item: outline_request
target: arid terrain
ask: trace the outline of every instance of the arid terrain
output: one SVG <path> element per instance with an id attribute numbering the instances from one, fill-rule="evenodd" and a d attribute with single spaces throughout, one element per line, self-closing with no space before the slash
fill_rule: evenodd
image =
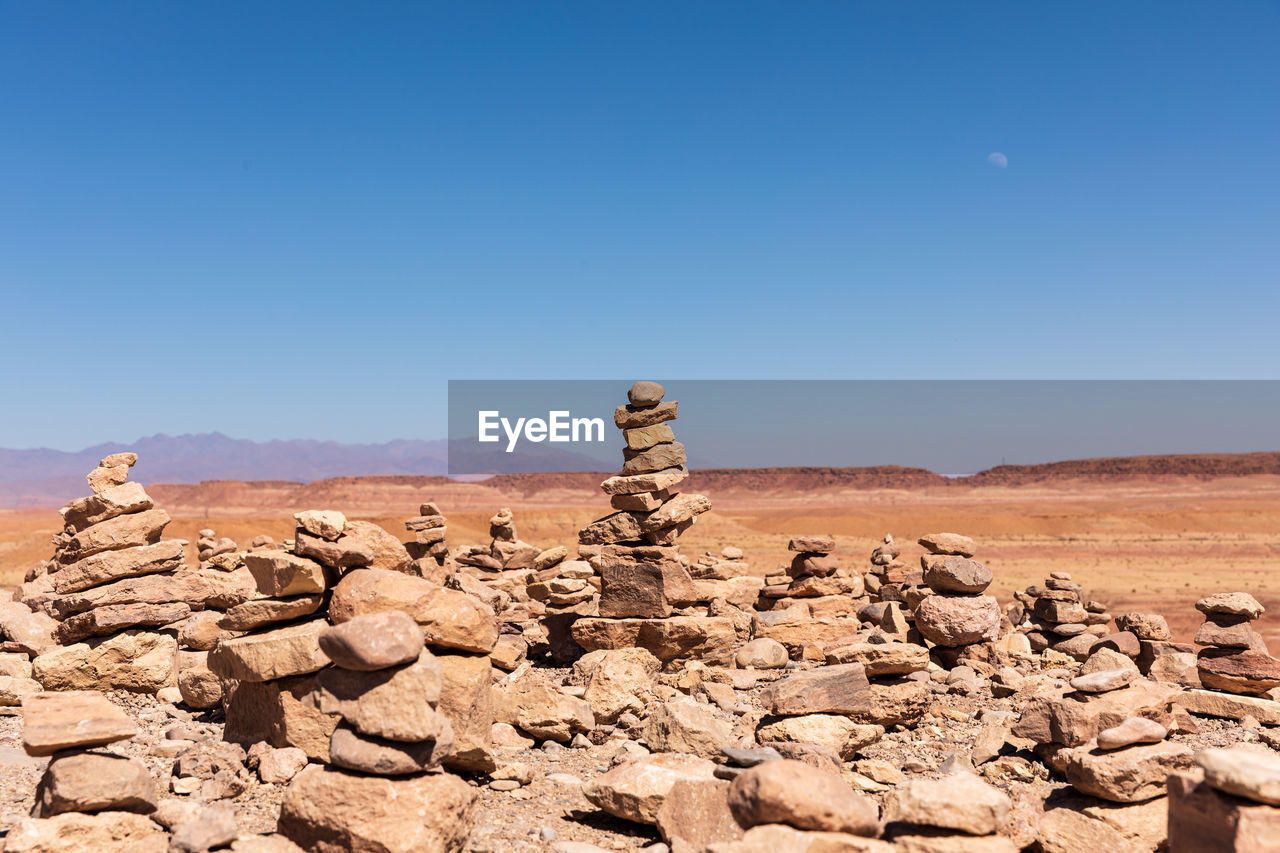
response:
<path id="1" fill-rule="evenodd" d="M 681 548 L 690 555 L 738 544 L 759 576 L 788 561 L 787 536 L 800 529 L 835 537 L 842 559 L 860 564 L 887 532 L 907 542 L 933 529 L 961 530 L 979 540 L 996 579 L 991 589 L 1002 601 L 1055 570 L 1068 571 L 1115 612 L 1148 609 L 1166 614 L 1177 639 L 1188 641 L 1200 619 L 1192 604 L 1209 591 L 1248 589 L 1269 609 L 1257 625 L 1269 641 L 1280 637 L 1280 475 L 1213 476 L 1219 472 L 1207 467 L 1199 476 L 1151 473 L 1123 460 L 1085 472 L 1075 463 L 1022 469 L 1019 485 L 1004 485 L 1011 478 L 990 472 L 971 479 L 996 485 L 959 485 L 923 471 L 898 468 L 892 478 L 819 477 L 805 469 L 694 473 L 690 488 L 708 493 L 716 507 L 684 535 Z M 382 477 L 340 478 L 309 483 L 218 481 L 189 485 L 149 485 L 149 492 L 174 516 L 169 535 L 189 539 L 192 562 L 197 529 L 212 527 L 222 536 L 245 542 L 258 534 L 287 539 L 294 529 L 293 512 L 326 506 L 396 531 L 423 501 L 434 500 L 448 513 L 451 543 L 486 543 L 489 517 L 502 505 L 514 510 L 524 539 L 546 548 L 562 543 L 572 551 L 579 528 L 609 511 L 596 486 L 605 474 L 508 475 L 481 483 L 457 483 L 442 477 Z M 0 584 L 16 584 L 29 564 L 49 557 L 49 538 L 59 527 L 56 509 L 0 510 Z M 907 482 L 910 488 L 884 488 L 879 482 Z M 1044 476 L 1056 467 L 1063 476 Z"/>

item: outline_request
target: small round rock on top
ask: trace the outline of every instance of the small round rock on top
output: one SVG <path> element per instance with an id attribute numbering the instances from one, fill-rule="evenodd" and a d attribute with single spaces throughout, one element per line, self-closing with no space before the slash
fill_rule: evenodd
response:
<path id="1" fill-rule="evenodd" d="M 632 407 L 652 407 L 661 402 L 665 394 L 665 389 L 661 384 L 651 381 L 640 381 L 633 384 L 628 391 L 628 401 Z"/>

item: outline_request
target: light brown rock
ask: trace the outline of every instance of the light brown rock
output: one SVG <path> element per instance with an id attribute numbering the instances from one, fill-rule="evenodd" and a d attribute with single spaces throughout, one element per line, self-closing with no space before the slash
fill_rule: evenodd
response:
<path id="1" fill-rule="evenodd" d="M 137 732 L 136 726 L 124 712 L 99 693 L 88 691 L 46 692 L 29 696 L 22 701 L 23 733 L 23 747 L 29 755 L 44 756 L 68 749 L 100 746 L 133 737 Z"/>
<path id="2" fill-rule="evenodd" d="M 317 562 L 286 551 L 262 549 L 245 554 L 244 563 L 256 582 L 257 589 L 264 595 L 283 596 L 323 592 L 327 587 L 325 568 Z"/>
<path id="3" fill-rule="evenodd" d="M 349 670 L 370 671 L 390 668 L 417 660 L 424 650 L 423 631 L 409 614 L 394 610 L 362 615 L 322 631 L 319 637 L 320 648 L 336 666 Z"/>
<path id="4" fill-rule="evenodd" d="M 1008 796 L 971 773 L 959 772 L 937 779 L 917 779 L 897 788 L 886 805 L 886 820 L 977 835 L 993 835 L 1013 806 Z"/>
<path id="5" fill-rule="evenodd" d="M 976 552 L 976 547 L 974 541 L 968 537 L 953 533 L 931 533 L 919 538 L 917 542 L 932 554 L 954 555 L 964 557 L 972 557 Z"/>
<path id="6" fill-rule="evenodd" d="M 492 608 L 460 591 L 446 588 L 425 579 L 392 571 L 372 568 L 349 571 L 334 589 L 329 609 L 329 618 L 338 625 L 360 615 L 396 610 L 407 612 L 423 629 L 426 643 L 434 648 L 449 648 L 488 654 L 497 642 L 498 624 Z"/>
<path id="7" fill-rule="evenodd" d="M 659 812 L 666 797 L 676 783 L 683 780 L 700 781 L 712 780 L 715 765 L 711 762 L 694 756 L 667 753 L 648 756 L 618 765 L 599 777 L 588 781 L 583 787 L 583 794 L 590 802 L 611 815 L 638 823 L 655 824 Z"/>
<path id="8" fill-rule="evenodd" d="M 728 797 L 728 805 L 738 823 L 745 828 L 766 824 L 781 823 L 798 829 L 841 832 L 864 836 L 876 836 L 879 831 L 878 808 L 873 800 L 855 792 L 836 774 L 814 768 L 800 761 L 784 759 L 769 761 L 746 770 L 733 780 Z"/>
<path id="9" fill-rule="evenodd" d="M 475 792 L 458 778 L 447 774 L 431 774 L 395 779 L 366 776 L 313 765 L 300 772 L 286 790 L 277 831 L 310 853 L 416 853 L 420 851 L 462 851 L 474 822 Z"/>
<path id="10" fill-rule="evenodd" d="M 1226 749 L 1207 749 L 1195 755 L 1195 763 L 1203 770 L 1205 781 L 1215 789 L 1258 803 L 1280 807 L 1280 759 L 1273 750 L 1262 748 L 1251 748 L 1245 744 Z"/>
<path id="11" fill-rule="evenodd" d="M 881 740 L 886 729 L 879 724 L 859 723 L 845 716 L 833 714 L 808 714 L 778 718 L 765 718 L 757 729 L 757 741 L 761 743 L 774 742 L 813 744 L 832 750 L 842 759 L 847 761 L 855 759 L 860 750 Z"/>
<path id="12" fill-rule="evenodd" d="M 657 814 L 656 821 L 659 832 L 665 841 L 672 843 L 677 839 L 697 847 L 719 842 L 736 840 L 743 836 L 743 830 L 737 823 L 728 807 L 727 798 L 730 782 L 713 778 L 713 780 L 681 780 L 672 785 Z"/>
<path id="13" fill-rule="evenodd" d="M 209 669 L 221 677 L 243 681 L 260 682 L 315 672 L 331 662 L 319 647 L 318 637 L 328 626 L 322 619 L 239 637 L 221 639 L 208 656 Z"/>
<path id="14" fill-rule="evenodd" d="M 183 566 L 183 551 L 181 543 L 174 540 L 119 550 L 105 551 L 88 556 L 66 565 L 53 576 L 54 590 L 61 595 L 77 592 L 124 578 L 177 570 Z"/>
<path id="15" fill-rule="evenodd" d="M 51 760 L 37 788 L 33 817 L 47 817 L 68 812 L 92 813 L 111 810 L 128 812 L 149 813 L 156 808 L 155 785 L 145 764 L 136 759 L 101 753 L 83 752 L 58 755 Z"/>
<path id="16" fill-rule="evenodd" d="M 71 812 L 48 818 L 28 818 L 17 823 L 7 834 L 4 847 L 5 853 L 140 853 L 163 853 L 167 848 L 167 838 L 162 829 L 145 815 L 119 811 L 105 811 L 93 815 Z"/>
<path id="17" fill-rule="evenodd" d="M 1182 744 L 1165 741 L 1153 744 L 1137 745 L 1124 749 L 1110 751 L 1097 749 L 1094 742 L 1064 753 L 1064 776 L 1078 791 L 1115 802 L 1140 802 L 1163 794 L 1165 790 L 1165 779 L 1171 772 L 1188 769 L 1192 762 L 1192 751 Z"/>
<path id="18" fill-rule="evenodd" d="M 33 676 L 47 691 L 79 690 L 120 690 L 152 694 L 176 683 L 177 641 L 171 636 L 145 632 L 127 632 L 101 640 L 61 647 L 40 655 L 33 660 Z"/>
<path id="19" fill-rule="evenodd" d="M 997 598 L 984 595 L 966 596 L 932 595 L 927 597 L 917 606 L 915 614 L 916 626 L 924 637 L 937 645 L 951 647 L 994 641 L 998 637 L 1001 614 Z"/>
<path id="20" fill-rule="evenodd" d="M 70 537 L 62 546 L 59 552 L 61 562 L 65 564 L 77 562 L 98 553 L 137 547 L 156 543 L 170 520 L 168 513 L 161 509 L 150 509 L 141 512 L 116 516 L 85 528 Z"/>
<path id="21" fill-rule="evenodd" d="M 729 723 L 717 717 L 709 708 L 688 698 L 681 698 L 664 703 L 651 712 L 644 729 L 644 737 L 650 749 L 656 752 L 685 753 L 712 760 L 720 758 L 722 748 L 731 744 L 734 739 L 732 727 Z"/>
<path id="22" fill-rule="evenodd" d="M 442 669 L 439 659 L 425 651 L 412 665 L 371 672 L 361 672 L 334 668 L 322 670 L 316 677 L 315 688 L 309 699 L 323 714 L 339 714 L 361 733 L 386 739 L 402 741 L 435 740 L 441 737 L 448 718 L 434 710 L 440 702 L 442 686 Z"/>
<path id="23" fill-rule="evenodd" d="M 331 738 L 329 748 L 329 762 L 335 766 L 354 771 L 382 776 L 401 776 L 420 773 L 438 766 L 452 750 L 452 731 L 446 721 L 438 739 L 427 741 L 393 741 L 360 734 L 344 725 L 337 726 Z"/>

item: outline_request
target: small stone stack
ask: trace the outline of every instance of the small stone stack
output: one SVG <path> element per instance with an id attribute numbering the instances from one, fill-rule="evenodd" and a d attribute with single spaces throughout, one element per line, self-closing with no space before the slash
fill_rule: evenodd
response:
<path id="1" fill-rule="evenodd" d="M 1269 748 L 1247 745 L 1239 745 L 1226 749 L 1208 749 L 1195 756 L 1196 767 L 1189 771 L 1174 773 L 1169 778 L 1168 829 L 1170 853 L 1215 853 L 1219 851 L 1263 851 L 1276 849 L 1275 839 L 1280 838 L 1280 759 Z"/>
<path id="2" fill-rule="evenodd" d="M 168 841 L 161 827 L 146 816 L 157 808 L 156 786 L 146 765 L 139 760 L 96 750 L 111 743 L 132 738 L 138 731 L 130 717 L 99 693 L 87 690 L 35 695 L 23 700 L 23 746 L 28 755 L 50 759 L 38 786 L 32 816 L 8 830 L 5 850 L 36 850 L 107 849 L 165 850 Z"/>
<path id="3" fill-rule="evenodd" d="M 579 545 L 600 547 L 592 562 L 602 578 L 597 617 L 577 618 L 571 629 L 573 639 L 586 651 L 641 646 L 662 660 L 692 657 L 727 658 L 736 635 L 731 617 L 708 617 L 708 609 L 696 606 L 703 600 L 676 548 L 677 537 L 712 505 L 706 496 L 672 491 L 688 474 L 684 446 L 677 442 L 667 422 L 676 418 L 677 402 L 663 402 L 664 388 L 655 382 L 638 382 L 628 390 L 629 404 L 615 410 L 615 421 L 626 441 L 622 472 L 600 484 L 616 511 L 580 530 Z"/>
<path id="4" fill-rule="evenodd" d="M 879 545 L 873 551 L 870 558 L 871 568 L 863 575 L 865 591 L 875 600 L 880 600 L 882 590 L 886 600 L 896 600 L 900 597 L 894 594 L 896 590 L 919 574 L 919 570 L 899 559 L 902 553 L 901 547 L 895 540 L 892 534 L 886 534 Z"/>
<path id="5" fill-rule="evenodd" d="M 814 618 L 851 616 L 866 602 L 862 576 L 843 569 L 834 553 L 835 543 L 831 538 L 814 536 L 797 536 L 788 541 L 788 550 L 795 553 L 783 576 L 774 575 L 766 579 L 766 585 L 761 592 L 759 610 L 785 609 L 799 604 L 808 608 Z"/>
<path id="6" fill-rule="evenodd" d="M 1185 687 L 1199 687 L 1200 683 L 1196 668 L 1195 646 L 1191 644 L 1174 642 L 1167 622 L 1163 616 L 1153 613 L 1129 612 L 1117 616 L 1115 621 L 1119 632 L 1127 632 L 1137 638 L 1139 651 L 1135 661 L 1141 673 L 1155 680 L 1178 684 Z"/>
<path id="7" fill-rule="evenodd" d="M 437 504 L 433 502 L 420 504 L 418 516 L 407 520 L 405 524 L 406 530 L 414 534 L 414 540 L 405 546 L 416 567 L 416 573 L 424 577 L 440 580 L 449 573 L 447 567 L 449 554 L 446 536 L 447 532 L 446 519 Z"/>
<path id="8" fill-rule="evenodd" d="M 591 600 L 599 591 L 601 582 L 590 562 L 582 559 L 567 560 L 567 550 L 562 545 L 539 553 L 533 566 L 534 572 L 530 577 L 526 590 L 530 598 L 543 603 L 547 607 L 561 608 L 574 606 Z"/>
<path id="9" fill-rule="evenodd" d="M 1200 684 L 1206 688 L 1234 694 L 1260 696 L 1280 686 L 1280 661 L 1272 657 L 1262 637 L 1250 624 L 1266 610 L 1252 595 L 1242 592 L 1217 594 L 1198 600 L 1195 607 L 1206 616 L 1194 638 L 1194 642 L 1203 647 L 1197 655 L 1196 666 Z"/>
<path id="10" fill-rule="evenodd" d="M 1104 604 L 1086 598 L 1082 587 L 1065 571 L 1054 571 L 1045 581 L 1043 587 L 1033 585 L 1016 596 L 1023 609 L 1024 618 L 1028 626 L 1027 637 L 1034 652 L 1051 649 L 1083 662 L 1108 635 L 1107 626 L 1112 619 Z M 1120 631 L 1111 645 L 1131 658 L 1138 654 L 1137 636 Z"/>
<path id="11" fill-rule="evenodd" d="M 306 850 L 343 836 L 350 849 L 370 849 L 375 838 L 385 844 L 376 849 L 461 849 L 470 827 L 475 795 L 459 778 L 436 771 L 453 749 L 452 722 L 438 710 L 443 685 L 440 661 L 424 647 L 422 630 L 409 614 L 396 610 L 360 615 L 318 633 L 319 650 L 333 663 L 318 672 L 309 702 L 322 714 L 339 718 L 329 740 L 327 762 L 307 767 L 289 784 L 281 809 L 278 831 Z M 376 827 L 373 814 L 361 820 L 358 836 L 340 806 L 338 815 L 318 806 L 324 801 L 333 806 L 336 793 L 351 811 L 355 803 L 394 814 L 404 800 L 430 806 L 433 820 L 420 820 L 410 839 L 396 836 L 405 829 L 391 824 Z"/>
<path id="12" fill-rule="evenodd" d="M 726 546 L 718 556 L 710 552 L 705 552 L 693 563 L 688 568 L 691 576 L 696 580 L 730 580 L 748 575 L 750 564 L 746 561 L 743 550 L 736 546 Z"/>
<path id="13" fill-rule="evenodd" d="M 214 530 L 206 528 L 198 531 L 197 550 L 198 558 L 201 568 L 205 568 L 210 561 L 216 556 L 236 552 L 238 547 L 234 540 L 227 537 L 217 538 Z"/>
<path id="14" fill-rule="evenodd" d="M 874 601 L 904 601 L 907 597 L 903 591 L 910 587 L 919 586 L 922 582 L 922 573 L 920 569 L 900 559 L 902 552 L 901 547 L 890 533 L 883 537 L 882 543 L 873 550 L 870 560 L 872 566 L 864 575 L 864 585 Z"/>
<path id="15" fill-rule="evenodd" d="M 977 548 L 971 538 L 952 533 L 934 533 L 917 540 L 929 553 L 921 558 L 924 583 L 932 593 L 920 599 L 914 610 L 914 623 L 921 636 L 939 650 L 948 664 L 975 651 L 974 646 L 993 643 L 999 638 L 1002 616 L 996 597 L 983 594 L 993 579 L 992 571 L 973 558 Z M 974 655 L 989 660 L 992 655 Z"/>

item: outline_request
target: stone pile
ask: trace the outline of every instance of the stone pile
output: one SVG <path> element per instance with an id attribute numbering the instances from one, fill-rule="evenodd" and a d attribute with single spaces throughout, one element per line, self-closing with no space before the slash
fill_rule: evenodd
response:
<path id="1" fill-rule="evenodd" d="M 1107 626 L 1112 618 L 1102 603 L 1086 598 L 1083 588 L 1067 572 L 1055 571 L 1045 581 L 1043 587 L 1034 585 L 1015 595 L 1019 606 L 1013 606 L 1012 620 L 1024 628 L 1032 650 L 1037 652 L 1052 649 L 1081 662 L 1088 658 L 1100 641 L 1109 636 Z M 1138 654 L 1137 637 L 1122 630 L 1111 643 L 1132 658 Z"/>
<path id="2" fill-rule="evenodd" d="M 429 502 L 420 504 L 418 516 L 406 520 L 405 525 L 407 531 L 413 533 L 414 540 L 404 546 L 416 565 L 416 573 L 424 577 L 435 579 L 440 578 L 442 572 L 446 574 L 449 554 L 446 536 L 447 532 L 446 519 L 436 503 Z"/>
<path id="3" fill-rule="evenodd" d="M 444 683 L 441 663 L 424 645 L 423 631 L 407 612 L 390 610 L 357 615 L 335 626 L 322 628 L 317 637 L 319 651 L 333 664 L 318 671 L 308 699 L 318 713 L 337 719 L 328 741 L 327 760 L 311 765 L 292 779 L 282 803 L 278 831 L 304 849 L 384 849 L 389 850 L 460 849 L 470 832 L 475 795 L 458 777 L 438 771 L 455 746 L 451 720 L 438 710 Z M 410 826 L 401 813 L 405 802 L 431 808 L 437 819 Z"/>
<path id="4" fill-rule="evenodd" d="M 991 660 L 992 654 L 978 654 L 977 646 L 991 647 L 1000 636 L 1002 614 L 996 597 L 984 594 L 993 579 L 992 571 L 982 563 L 973 559 L 976 547 L 971 538 L 952 533 L 936 533 L 921 537 L 918 542 L 929 552 L 921 558 L 923 583 L 931 594 L 924 595 L 914 607 L 914 624 L 920 635 L 933 646 L 946 661 L 951 662 L 967 656 Z"/>
<path id="5" fill-rule="evenodd" d="M 509 508 L 502 508 L 489 520 L 490 544 L 486 547 L 470 547 L 463 550 L 456 558 L 460 564 L 497 572 L 506 571 L 531 570 L 535 560 L 542 549 L 518 538 L 513 513 Z"/>
<path id="6" fill-rule="evenodd" d="M 835 543 L 831 538 L 812 536 L 797 536 L 788 541 L 788 550 L 795 553 L 782 578 L 775 576 L 768 578 L 760 597 L 761 609 L 783 609 L 800 604 L 807 607 L 814 618 L 851 616 L 861 605 L 867 603 L 862 576 L 843 569 L 834 553 Z"/>
<path id="7" fill-rule="evenodd" d="M 752 625 L 752 634 L 755 638 L 775 640 L 784 646 L 791 658 L 799 660 L 824 661 L 828 646 L 854 640 L 864 628 L 855 613 L 865 609 L 868 600 L 863 594 L 861 577 L 841 568 L 834 554 L 835 540 L 818 536 L 795 536 L 788 541 L 788 550 L 795 554 L 791 562 L 765 577 Z"/>
<path id="8" fill-rule="evenodd" d="M 1276 849 L 1280 833 L 1280 760 L 1272 750 L 1250 745 L 1238 745 L 1228 749 L 1208 749 L 1195 756 L 1196 768 L 1171 774 L 1168 779 L 1168 813 L 1169 853 L 1212 853 L 1216 851 L 1248 851 L 1254 853 Z"/>
<path id="9" fill-rule="evenodd" d="M 677 402 L 663 402 L 664 388 L 655 382 L 637 382 L 628 392 L 629 404 L 615 410 L 615 422 L 626 440 L 623 471 L 600 484 L 616 511 L 580 530 L 579 545 L 598 550 L 591 559 L 602 580 L 596 616 L 583 616 L 572 622 L 571 636 L 586 651 L 637 646 L 647 649 L 661 660 L 697 657 L 706 660 L 726 660 L 738 635 L 732 616 L 712 616 L 675 546 L 680 534 L 711 506 L 708 497 L 673 490 L 688 476 L 684 446 L 677 442 L 668 423 L 676 417 Z M 727 601 L 719 608 L 741 610 Z M 745 632 L 748 618 L 739 619 Z"/>
<path id="10" fill-rule="evenodd" d="M 874 601 L 899 601 L 903 599 L 902 591 L 904 587 L 919 585 L 922 581 L 922 570 L 901 559 L 902 549 L 891 534 L 886 534 L 879 545 L 872 552 L 870 559 L 871 567 L 864 575 L 864 586 Z"/>
<path id="11" fill-rule="evenodd" d="M 227 537 L 217 538 L 214 530 L 207 528 L 198 531 L 197 550 L 198 560 L 203 569 L 216 556 L 236 552 L 238 547 L 235 541 Z"/>
<path id="12" fill-rule="evenodd" d="M 192 570 L 184 562 L 183 540 L 161 540 L 161 536 L 170 519 L 165 511 L 157 508 L 139 484 L 127 481 L 129 469 L 136 463 L 136 454 L 124 453 L 107 456 L 87 478 L 95 494 L 73 501 L 61 510 L 66 529 L 54 538 L 55 553 L 40 581 L 46 591 L 23 599 L 58 620 L 52 635 L 62 647 L 47 650 L 33 660 L 33 677 L 50 690 L 115 689 L 152 693 L 177 686 L 178 635 L 195 614 L 208 610 L 238 606 L 252 595 L 252 580 L 244 573 L 222 571 L 215 568 Z"/>
<path id="13" fill-rule="evenodd" d="M 1272 657 L 1262 637 L 1250 624 L 1264 612 L 1262 605 L 1249 593 L 1238 592 L 1217 594 L 1198 600 L 1195 607 L 1206 616 L 1193 641 L 1203 647 L 1197 655 L 1196 666 L 1198 678 L 1203 687 L 1235 694 L 1256 696 L 1265 694 L 1280 686 L 1280 661 Z"/>
<path id="14" fill-rule="evenodd" d="M 139 760 L 103 751 L 102 747 L 131 738 L 138 732 L 133 720 L 99 693 L 91 691 L 71 691 L 30 696 L 22 702 L 23 746 L 28 755 L 49 759 L 36 792 L 32 816 L 10 829 L 4 842 L 4 851 L 123 850 L 129 844 L 140 850 L 166 850 L 165 832 L 147 816 L 157 808 L 156 785 L 146 765 Z"/>
<path id="15" fill-rule="evenodd" d="M 736 546 L 726 546 L 718 556 L 710 552 L 705 552 L 693 563 L 688 566 L 691 577 L 697 580 L 728 580 L 749 575 L 750 566 L 742 549 Z"/>

